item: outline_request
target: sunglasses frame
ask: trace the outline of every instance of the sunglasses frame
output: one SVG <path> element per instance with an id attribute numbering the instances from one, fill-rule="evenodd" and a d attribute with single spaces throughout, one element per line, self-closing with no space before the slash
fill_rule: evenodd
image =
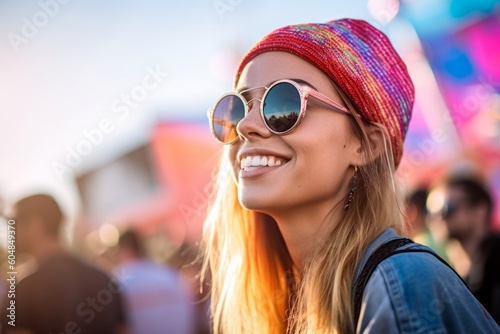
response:
<path id="1" fill-rule="evenodd" d="M 307 99 L 311 97 L 341 112 L 351 115 L 351 112 L 344 106 L 305 84 L 301 84 L 289 79 L 283 79 L 273 83 L 268 87 L 264 86 L 256 87 L 244 90 L 238 93 L 234 92 L 227 93 L 220 97 L 214 106 L 208 110 L 207 115 L 209 119 L 210 127 L 213 136 L 220 142 L 224 144 L 232 144 L 239 138 L 238 134 L 231 142 L 224 142 L 219 139 L 215 132 L 213 117 L 215 110 L 219 103 L 225 98 L 229 96 L 237 97 L 242 101 L 245 108 L 245 115 L 238 123 L 250 112 L 250 108 L 248 106 L 252 101 L 256 100 L 260 102 L 260 116 L 266 128 L 274 134 L 280 135 L 284 135 L 288 134 L 298 127 L 305 116 L 307 108 Z M 290 129 L 281 132 L 271 129 L 267 123 L 264 113 L 263 102 L 272 88 L 283 83 L 287 83 L 293 85 L 298 91 L 300 98 L 300 110 L 298 118 L 294 125 Z M 242 94 L 255 89 L 266 89 L 261 99 L 253 98 L 247 101 Z"/>

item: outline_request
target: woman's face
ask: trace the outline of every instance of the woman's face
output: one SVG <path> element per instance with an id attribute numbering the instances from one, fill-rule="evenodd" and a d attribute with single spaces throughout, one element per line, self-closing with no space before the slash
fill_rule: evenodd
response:
<path id="1" fill-rule="evenodd" d="M 332 209 L 334 205 L 342 201 L 348 191 L 349 182 L 353 172 L 349 168 L 355 164 L 355 158 L 360 146 L 359 140 L 351 130 L 349 116 L 309 97 L 306 115 L 301 124 L 292 132 L 283 136 L 274 134 L 267 129 L 260 115 L 260 102 L 256 100 L 250 103 L 250 113 L 236 126 L 240 138 L 229 149 L 233 177 L 238 188 L 239 202 L 248 209 L 266 213 L 272 216 L 281 212 L 293 212 L 307 208 L 315 210 L 321 207 L 326 210 Z M 270 86 L 273 82 L 283 79 L 299 79 L 308 83 L 316 90 L 343 105 L 343 103 L 328 77 L 313 65 L 292 54 L 283 52 L 268 52 L 255 57 L 244 69 L 236 87 L 237 91 L 255 87 Z M 253 98 L 261 99 L 265 89 L 256 89 L 244 94 L 248 102 Z M 266 166 L 245 168 L 241 168 L 241 160 L 251 158 L 252 162 Z"/>

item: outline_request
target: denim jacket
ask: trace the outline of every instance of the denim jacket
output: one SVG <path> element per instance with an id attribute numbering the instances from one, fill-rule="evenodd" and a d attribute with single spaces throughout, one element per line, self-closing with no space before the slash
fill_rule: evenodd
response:
<path id="1" fill-rule="evenodd" d="M 500 333 L 500 328 L 484 308 L 474 297 L 456 274 L 431 254 L 422 252 L 396 254 L 386 259 L 379 264 L 370 278 L 364 290 L 361 310 L 357 325 L 356 333 L 462 333 L 466 334 L 487 333 Z M 364 254 L 355 274 L 356 279 L 372 252 L 381 245 L 399 236 L 393 230 L 388 229 L 375 239 Z M 400 248 L 429 249 L 419 244 L 408 244 Z"/>

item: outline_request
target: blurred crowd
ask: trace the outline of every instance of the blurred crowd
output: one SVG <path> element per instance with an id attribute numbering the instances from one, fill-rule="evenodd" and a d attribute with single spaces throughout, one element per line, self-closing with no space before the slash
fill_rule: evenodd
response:
<path id="1" fill-rule="evenodd" d="M 10 214 L 5 216 L 5 221 L 14 231 L 11 245 L 15 245 L 15 251 L 3 250 L 2 259 L 14 259 L 13 266 L 9 268 L 9 261 L 2 261 L 2 276 L 6 275 L 0 285 L 2 300 L 1 333 L 84 333 L 101 334 L 208 333 L 208 297 L 200 293 L 200 282 L 195 278 L 199 269 L 195 262 L 197 252 L 187 247 L 182 248 L 165 263 L 158 263 L 149 256 L 139 232 L 129 228 L 123 230 L 116 245 L 97 257 L 84 256 L 65 247 L 60 235 L 65 215 L 54 198 L 46 194 L 36 194 L 21 199 L 14 204 Z"/>
<path id="2" fill-rule="evenodd" d="M 463 174 L 449 176 L 435 185 L 418 187 L 408 194 L 406 201 L 406 214 L 411 236 L 413 240 L 431 247 L 439 256 L 450 264 L 464 279 L 473 294 L 489 312 L 496 321 L 500 324 L 500 256 L 500 234 L 493 230 L 495 201 L 487 183 L 478 176 Z"/>
<path id="3" fill-rule="evenodd" d="M 15 252 L 9 252 L 9 247 L 2 249 L 2 280 L 0 286 L 2 300 L 1 333 L 16 333 L 20 329 L 27 330 L 19 333 L 119 333 L 140 334 L 171 333 L 209 333 L 209 298 L 207 289 L 209 282 L 200 283 L 198 251 L 194 245 L 184 245 L 166 261 L 158 262 L 151 257 L 139 230 L 126 227 L 121 230 L 117 243 L 96 257 L 85 256 L 66 247 L 60 238 L 65 216 L 55 198 L 46 194 L 36 194 L 18 200 L 6 214 L 4 209 L 3 227 L 14 231 L 10 239 L 15 240 Z M 412 239 L 430 247 L 462 276 L 475 296 L 499 323 L 500 321 L 500 256 L 500 235 L 493 230 L 495 201 L 488 182 L 472 174 L 448 175 L 438 182 L 415 186 L 406 192 L 404 215 L 407 221 L 408 233 Z M 9 269 L 9 254 L 15 254 L 15 272 Z"/>
<path id="4" fill-rule="evenodd" d="M 139 229 L 134 229 L 125 224 L 116 243 L 97 257 L 67 248 L 61 237 L 65 216 L 56 200 L 49 194 L 34 194 L 19 200 L 8 210 L 3 210 L 2 228 L 14 230 L 15 252 L 10 252 L 8 247 L 2 249 L 0 294 L 2 298 L 1 318 L 2 325 L 0 333 L 13 333 L 13 329 L 27 329 L 26 333 L 121 333 L 136 334 L 173 333 L 180 334 L 209 333 L 209 295 L 208 291 L 209 282 L 200 283 L 198 251 L 196 245 L 183 245 L 166 261 L 154 260 Z M 406 192 L 404 215 L 406 219 L 409 236 L 415 241 L 430 247 L 445 261 L 449 263 L 466 282 L 470 290 L 496 320 L 500 322 L 500 249 L 500 235 L 494 229 L 495 198 L 487 181 L 474 174 L 452 174 L 434 183 L 415 186 Z M 15 274 L 9 269 L 9 254 L 15 254 Z"/>

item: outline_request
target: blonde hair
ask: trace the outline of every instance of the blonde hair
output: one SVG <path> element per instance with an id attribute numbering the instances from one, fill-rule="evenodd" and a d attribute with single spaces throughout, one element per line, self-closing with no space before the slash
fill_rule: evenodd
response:
<path id="1" fill-rule="evenodd" d="M 230 175 L 230 163 L 226 146 L 215 185 L 213 202 L 204 227 L 202 248 L 205 255 L 202 271 L 202 277 L 210 268 L 211 282 L 213 332 L 218 333 L 353 333 L 356 325 L 353 313 L 352 285 L 356 269 L 364 252 L 372 241 L 388 227 L 404 234 L 403 222 L 394 177 L 394 166 L 389 136 L 385 127 L 378 124 L 369 124 L 360 119 L 354 107 L 339 89 L 341 95 L 352 114 L 351 128 L 360 138 L 364 148 L 366 165 L 358 166 L 357 189 L 353 200 L 338 224 L 333 224 L 325 243 L 318 245 L 307 259 L 301 272 L 294 272 L 293 264 L 276 222 L 269 216 L 244 209 L 237 200 L 237 188 Z M 368 130 L 379 129 L 379 153 L 374 153 L 371 148 L 373 139 L 369 137 Z"/>

